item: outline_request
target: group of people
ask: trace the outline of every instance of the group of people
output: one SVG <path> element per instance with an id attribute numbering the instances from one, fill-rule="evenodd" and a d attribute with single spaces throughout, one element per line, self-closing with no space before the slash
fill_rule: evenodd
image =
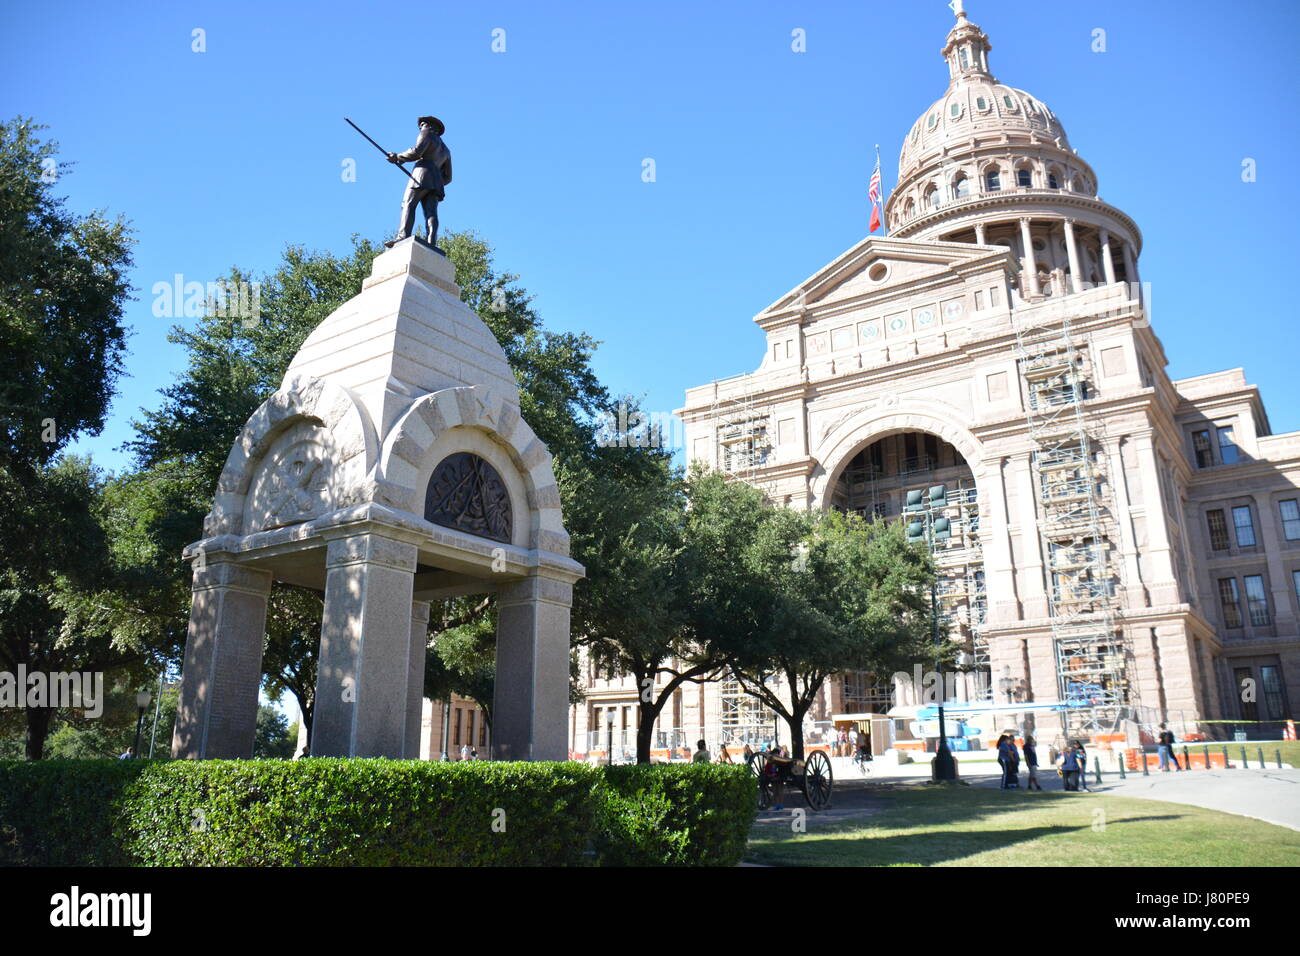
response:
<path id="1" fill-rule="evenodd" d="M 1038 760 L 1034 738 L 1030 734 L 1025 735 L 1022 747 L 1018 749 L 1015 736 L 1008 733 L 1000 735 L 996 745 L 998 762 L 1002 772 L 1000 789 L 1020 789 L 1020 766 L 1022 752 L 1027 771 L 1026 790 L 1043 790 L 1037 776 Z M 1065 791 L 1089 790 L 1086 778 L 1087 754 L 1083 741 L 1073 741 L 1052 757 L 1063 780 Z"/>

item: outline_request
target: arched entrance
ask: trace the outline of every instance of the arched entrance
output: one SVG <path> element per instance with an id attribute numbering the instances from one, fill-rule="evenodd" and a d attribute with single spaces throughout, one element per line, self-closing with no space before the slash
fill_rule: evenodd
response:
<path id="1" fill-rule="evenodd" d="M 909 539 L 930 549 L 938 572 L 936 591 L 940 625 L 957 648 L 969 655 L 968 668 L 954 684 L 957 697 L 969 700 L 987 699 L 990 692 L 990 661 L 986 636 L 987 600 L 979 500 L 974 471 L 958 447 L 933 432 L 897 427 L 863 440 L 827 482 L 824 506 L 855 512 L 870 520 L 902 521 Z M 845 694 L 857 675 L 845 676 Z"/>

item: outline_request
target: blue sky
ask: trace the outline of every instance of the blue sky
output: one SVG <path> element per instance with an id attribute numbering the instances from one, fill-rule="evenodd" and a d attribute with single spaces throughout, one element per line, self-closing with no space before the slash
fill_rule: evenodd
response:
<path id="1" fill-rule="evenodd" d="M 78 444 L 108 467 L 122 467 L 129 422 L 184 365 L 181 352 L 164 341 L 170 321 L 153 317 L 151 286 L 177 274 L 206 283 L 236 265 L 258 272 L 273 269 L 286 243 L 343 251 L 352 232 L 380 238 L 394 230 L 402 179 L 341 120 L 346 114 L 394 150 L 412 145 L 416 115 L 430 111 L 444 119 L 457 173 L 441 212 L 445 228 L 477 230 L 496 246 L 499 265 L 521 275 L 548 327 L 588 331 L 602 341 L 596 368 L 612 389 L 642 395 L 656 412 L 680 407 L 685 388 L 756 368 L 764 346 L 751 316 L 866 235 L 866 186 L 879 142 L 887 189 L 894 184 L 901 137 L 947 84 L 940 48 L 953 19 L 944 0 L 834 2 L 582 3 L 54 3 L 4 5 L 0 50 L 0 112 L 43 121 L 76 169 L 59 186 L 77 212 L 101 207 L 130 217 L 137 232 L 128 372 L 104 434 Z M 1142 276 L 1153 284 L 1154 320 L 1177 378 L 1240 365 L 1263 392 L 1275 433 L 1300 428 L 1293 322 L 1296 118 L 1293 40 L 1300 22 L 1297 2 L 1100 2 L 1054 5 L 969 0 L 970 17 L 990 34 L 994 75 L 1048 102 L 1099 177 L 1101 196 L 1133 216 L 1145 233 Z M 807 53 L 790 50 L 795 28 L 806 30 Z M 193 29 L 206 31 L 206 53 L 191 52 Z M 657 182 L 641 181 L 644 158 L 656 160 Z M 358 181 L 341 181 L 346 158 L 357 160 Z M 1241 181 L 1246 157 L 1257 163 L 1257 182 Z M 1091 51 L 1096 28 L 1106 30 L 1106 53 Z M 494 29 L 505 30 L 505 53 L 492 52 Z"/>

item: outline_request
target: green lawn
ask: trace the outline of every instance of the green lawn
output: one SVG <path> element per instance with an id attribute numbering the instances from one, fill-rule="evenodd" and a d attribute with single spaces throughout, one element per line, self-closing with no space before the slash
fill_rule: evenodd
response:
<path id="1" fill-rule="evenodd" d="M 914 786 L 880 792 L 892 805 L 874 816 L 829 827 L 818 826 L 815 813 L 809 815 L 807 834 L 793 834 L 775 825 L 757 825 L 751 833 L 748 861 L 767 865 L 830 866 L 932 865 L 937 866 L 1186 866 L 1300 866 L 1300 833 L 1252 819 L 1184 805 L 1089 793 L 1017 792 L 961 787 L 937 788 Z"/>

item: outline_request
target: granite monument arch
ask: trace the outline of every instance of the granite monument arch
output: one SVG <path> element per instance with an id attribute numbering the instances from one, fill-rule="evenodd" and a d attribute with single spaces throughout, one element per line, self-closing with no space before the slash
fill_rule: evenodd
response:
<path id="1" fill-rule="evenodd" d="M 362 290 L 314 329 L 290 365 L 280 388 L 249 418 L 229 454 L 201 540 L 185 549 L 193 565 L 193 600 L 173 749 L 173 757 L 251 757 L 268 597 L 273 580 L 311 587 L 325 594 L 311 752 L 317 756 L 417 756 L 429 602 L 456 595 L 495 592 L 498 601 L 497 670 L 492 755 L 498 759 L 565 759 L 571 586 L 584 572 L 569 553 L 549 451 L 520 416 L 518 388 L 503 352 L 487 326 L 460 300 L 452 262 L 412 237 L 377 257 Z"/>

